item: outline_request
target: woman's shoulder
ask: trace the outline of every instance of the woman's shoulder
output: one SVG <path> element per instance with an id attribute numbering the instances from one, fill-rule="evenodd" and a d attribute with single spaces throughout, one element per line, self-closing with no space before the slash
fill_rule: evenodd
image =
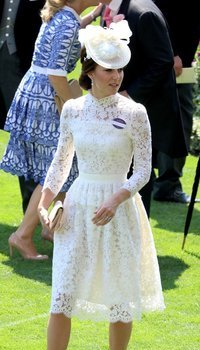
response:
<path id="1" fill-rule="evenodd" d="M 137 128 L 138 125 L 140 125 L 148 123 L 148 117 L 147 112 L 145 106 L 140 103 L 135 102 L 133 99 L 120 95 L 119 100 L 118 106 L 119 110 L 119 114 L 126 123 L 127 126 L 127 130 L 131 130 Z"/>
<path id="2" fill-rule="evenodd" d="M 57 21 L 61 21 L 65 20 L 74 22 L 78 23 L 79 22 L 80 24 L 80 19 L 78 15 L 73 11 L 66 7 L 65 7 L 61 9 L 57 12 L 56 13 L 53 17 L 54 20 Z M 68 24 L 67 22 L 66 24 Z"/>
<path id="3" fill-rule="evenodd" d="M 128 111 L 131 115 L 137 113 L 141 111 L 146 113 L 146 109 L 144 105 L 135 101 L 131 98 L 130 97 L 126 97 L 122 95 L 119 92 L 118 96 L 119 102 L 119 106 L 123 108 L 123 109 Z"/>
<path id="4" fill-rule="evenodd" d="M 70 128 L 73 124 L 75 121 L 80 120 L 80 119 L 82 116 L 82 112 L 84 104 L 85 96 L 81 96 L 81 97 L 74 99 L 70 99 L 65 102 L 62 109 L 61 115 L 61 119 L 62 125 L 66 125 L 65 126 Z"/>
<path id="5" fill-rule="evenodd" d="M 75 98 L 70 99 L 65 102 L 63 106 L 63 110 L 68 111 L 68 112 L 71 111 L 77 110 L 81 109 L 84 103 L 86 96 L 84 95 L 79 97 L 74 99 Z"/>

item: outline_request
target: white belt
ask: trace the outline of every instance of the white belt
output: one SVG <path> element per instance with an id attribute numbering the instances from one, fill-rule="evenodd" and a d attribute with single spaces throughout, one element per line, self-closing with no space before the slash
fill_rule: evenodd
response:
<path id="1" fill-rule="evenodd" d="M 79 172 L 79 179 L 81 180 L 85 180 L 91 182 L 111 183 L 121 182 L 123 183 L 127 180 L 127 176 L 124 174 L 91 174 Z"/>

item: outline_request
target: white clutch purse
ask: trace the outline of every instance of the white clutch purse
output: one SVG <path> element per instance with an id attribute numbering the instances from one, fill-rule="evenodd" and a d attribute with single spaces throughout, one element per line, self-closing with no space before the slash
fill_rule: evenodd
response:
<path id="1" fill-rule="evenodd" d="M 48 217 L 50 222 L 49 226 L 50 230 L 54 231 L 54 230 L 58 228 L 59 226 L 63 211 L 63 205 L 61 201 L 56 201 L 56 202 L 53 207 L 51 211 L 50 212 Z"/>

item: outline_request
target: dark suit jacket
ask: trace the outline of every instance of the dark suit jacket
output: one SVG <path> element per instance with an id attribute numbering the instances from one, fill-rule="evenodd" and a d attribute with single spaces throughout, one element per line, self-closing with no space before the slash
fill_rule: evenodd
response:
<path id="1" fill-rule="evenodd" d="M 44 4 L 46 0 L 37 0 L 33 1 L 25 0 L 20 0 L 19 7 L 17 13 L 14 29 L 14 31 L 18 55 L 19 55 L 22 72 L 25 73 L 30 66 L 33 52 L 34 48 L 34 44 L 40 28 L 41 24 L 40 11 Z M 1 20 L 3 9 L 4 4 L 4 0 L 0 0 L 0 20 Z"/>
<path id="2" fill-rule="evenodd" d="M 183 67 L 190 67 L 197 49 L 200 38 L 200 4 L 199 0 L 192 0 L 188 3 L 187 1 L 179 0 L 154 0 L 155 4 L 159 7 L 168 23 L 170 31 L 170 37 L 175 55 L 179 55 L 182 59 Z"/>
<path id="3" fill-rule="evenodd" d="M 165 21 L 160 11 L 154 3 L 150 0 L 124 0 L 119 10 L 119 14 L 124 14 L 133 33 L 129 45 L 132 53 L 130 61 L 124 71 L 124 79 L 120 90 L 127 90 L 128 94 L 137 102 L 141 103 L 146 107 L 150 122 L 152 131 L 152 144 L 155 149 L 163 152 L 172 157 L 181 157 L 187 155 L 187 152 L 176 87 L 175 78 L 173 68 L 173 53 Z"/>

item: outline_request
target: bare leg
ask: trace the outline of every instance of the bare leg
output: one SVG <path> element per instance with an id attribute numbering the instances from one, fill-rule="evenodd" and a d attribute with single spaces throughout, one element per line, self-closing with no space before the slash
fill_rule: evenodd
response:
<path id="1" fill-rule="evenodd" d="M 50 317 L 48 326 L 47 339 L 47 350 L 66 350 L 68 345 L 70 336 L 71 328 L 71 319 L 67 318 L 64 314 L 51 314 Z"/>
<path id="2" fill-rule="evenodd" d="M 41 189 L 42 189 L 41 185 L 37 185 L 37 186 L 33 192 L 32 196 L 31 196 L 29 204 L 26 211 L 23 219 L 20 225 L 16 231 L 16 235 L 21 238 L 25 240 L 32 240 L 33 234 L 34 236 L 34 231 L 36 227 L 39 222 L 39 218 L 38 216 L 37 209 L 41 195 Z"/>
<path id="3" fill-rule="evenodd" d="M 49 257 L 45 256 L 38 256 L 39 254 L 37 252 L 33 242 L 33 238 L 34 232 L 39 221 L 38 212 L 37 214 L 37 209 L 41 195 L 41 185 L 37 185 L 30 199 L 29 204 L 26 211 L 23 219 L 20 225 L 13 235 L 11 235 L 9 239 L 10 250 L 12 255 L 12 248 L 15 247 L 21 254 L 24 258 L 29 259 L 43 260 Z"/>
<path id="4" fill-rule="evenodd" d="M 128 323 L 117 322 L 115 323 L 110 323 L 109 334 L 109 340 L 110 350 L 125 350 L 127 349 L 131 334 L 132 330 L 132 322 Z"/>

